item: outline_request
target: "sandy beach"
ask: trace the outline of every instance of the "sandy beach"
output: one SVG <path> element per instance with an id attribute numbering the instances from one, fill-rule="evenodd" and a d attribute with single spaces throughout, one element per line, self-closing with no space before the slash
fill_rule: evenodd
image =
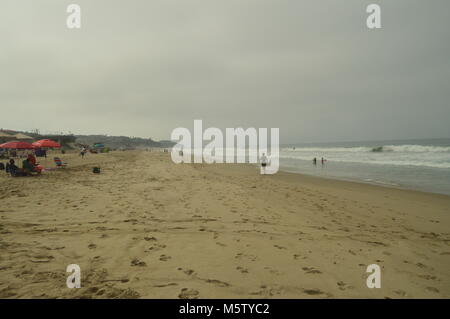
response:
<path id="1" fill-rule="evenodd" d="M 449 196 L 325 179 L 281 172 L 272 176 L 261 176 L 256 166 L 231 164 L 173 164 L 167 152 L 127 151 L 96 155 L 90 154 L 83 159 L 76 154 L 58 155 L 69 164 L 67 168 L 45 172 L 40 177 L 12 178 L 0 173 L 0 298 L 450 298 L 450 200 Z M 366 267 L 376 263 L 382 268 L 381 289 L 369 289 L 366 285 Z M 68 264 L 78 264 L 81 268 L 81 289 L 69 289 L 66 285 Z M 92 174 L 92 166 L 101 166 L 101 174 Z M 40 162 L 46 166 L 55 167 L 49 158 Z"/>

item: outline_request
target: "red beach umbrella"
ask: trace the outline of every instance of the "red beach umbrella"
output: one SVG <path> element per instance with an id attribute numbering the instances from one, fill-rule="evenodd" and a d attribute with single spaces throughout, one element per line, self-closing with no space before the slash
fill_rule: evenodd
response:
<path id="1" fill-rule="evenodd" d="M 44 140 L 40 140 L 33 143 L 31 144 L 34 145 L 36 147 L 41 148 L 45 147 L 54 148 L 60 148 L 61 146 L 60 144 L 56 142 L 49 139 L 42 139 Z"/>
<path id="2" fill-rule="evenodd" d="M 9 149 L 35 149 L 35 146 L 29 143 L 21 141 L 12 141 L 1 144 L 0 143 L 0 148 Z"/>

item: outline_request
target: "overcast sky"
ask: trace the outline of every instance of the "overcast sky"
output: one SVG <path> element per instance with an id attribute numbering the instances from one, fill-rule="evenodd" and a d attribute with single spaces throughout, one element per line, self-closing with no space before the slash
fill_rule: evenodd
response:
<path id="1" fill-rule="evenodd" d="M 72 132 L 76 134 L 102 134 L 136 136 L 167 140 L 175 127 L 193 127 L 193 119 L 202 119 L 205 127 L 279 127 L 281 143 L 450 137 L 450 0 L 397 0 L 393 1 L 333 0 L 83 0 L 1 0 L 0 8 L 0 128 Z M 366 8 L 369 3 L 379 3 L 382 9 L 382 30 L 369 30 L 366 26 Z M 82 10 L 81 30 L 67 29 L 66 24 L 66 8 L 69 3 L 78 3 Z"/>

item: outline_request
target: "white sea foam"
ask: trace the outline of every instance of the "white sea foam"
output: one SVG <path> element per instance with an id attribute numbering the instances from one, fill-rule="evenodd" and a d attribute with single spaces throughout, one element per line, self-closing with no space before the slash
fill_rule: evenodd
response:
<path id="1" fill-rule="evenodd" d="M 416 166 L 439 168 L 450 168 L 450 146 L 407 145 L 384 145 L 380 147 L 357 146 L 359 147 L 307 147 L 283 148 L 280 153 L 280 158 L 306 160 L 310 161 L 315 157 L 319 159 L 323 157 L 332 162 L 347 162 L 383 165 Z"/>
<path id="2" fill-rule="evenodd" d="M 445 152 L 450 152 L 450 146 L 435 146 L 413 145 L 382 145 L 378 147 L 382 148 L 381 152 L 409 152 L 413 153 L 436 152 L 440 153 Z M 369 147 L 363 146 L 361 147 L 297 147 L 294 149 L 291 147 L 287 148 L 283 148 L 282 151 L 291 152 L 300 152 L 298 151 L 307 152 L 342 152 L 361 153 L 368 152 L 373 153 L 377 147 Z"/>

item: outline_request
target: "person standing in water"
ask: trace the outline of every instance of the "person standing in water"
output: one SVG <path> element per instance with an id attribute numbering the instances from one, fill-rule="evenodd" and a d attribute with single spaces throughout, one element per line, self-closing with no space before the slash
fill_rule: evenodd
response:
<path id="1" fill-rule="evenodd" d="M 261 167 L 261 174 L 264 175 L 266 174 L 266 167 L 268 163 L 268 159 L 266 155 L 264 154 L 266 153 L 263 153 L 260 159 Z"/>
<path id="2" fill-rule="evenodd" d="M 317 163 L 317 158 L 313 158 L 313 164 L 316 165 Z"/>
<path id="3" fill-rule="evenodd" d="M 325 160 L 322 156 L 321 161 L 322 167 L 324 165 L 326 160 Z"/>

